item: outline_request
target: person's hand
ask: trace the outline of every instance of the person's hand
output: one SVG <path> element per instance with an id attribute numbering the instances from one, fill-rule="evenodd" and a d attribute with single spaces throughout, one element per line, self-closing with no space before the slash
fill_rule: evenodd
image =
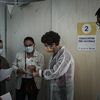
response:
<path id="1" fill-rule="evenodd" d="M 17 69 L 17 74 L 19 75 L 26 74 L 24 70 L 22 69 Z"/>
<path id="2" fill-rule="evenodd" d="M 35 77 L 39 76 L 39 70 L 35 71 L 32 72 L 33 77 Z"/>
<path id="3" fill-rule="evenodd" d="M 26 67 L 28 67 L 29 70 L 30 68 L 31 73 L 36 72 L 36 66 L 34 65 L 30 65 Z"/>
<path id="4" fill-rule="evenodd" d="M 5 79 L 7 81 L 11 80 L 11 77 L 10 76 Z"/>

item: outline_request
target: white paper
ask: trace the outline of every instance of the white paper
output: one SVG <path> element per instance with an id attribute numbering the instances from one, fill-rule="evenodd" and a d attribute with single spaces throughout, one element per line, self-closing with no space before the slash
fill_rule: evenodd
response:
<path id="1" fill-rule="evenodd" d="M 95 51 L 96 49 L 96 36 L 94 35 L 82 35 L 78 36 L 78 50 L 81 51 Z"/>
<path id="2" fill-rule="evenodd" d="M 1 96 L 2 100 L 12 100 L 10 93 L 9 92 Z"/>
<path id="3" fill-rule="evenodd" d="M 0 81 L 2 81 L 8 78 L 8 76 L 9 78 L 13 70 L 13 68 L 8 68 L 10 69 L 0 69 Z"/>

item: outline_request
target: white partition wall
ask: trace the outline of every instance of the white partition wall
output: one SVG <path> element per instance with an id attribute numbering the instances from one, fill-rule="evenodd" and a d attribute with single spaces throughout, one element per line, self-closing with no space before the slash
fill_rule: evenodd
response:
<path id="1" fill-rule="evenodd" d="M 51 14 L 50 16 L 51 12 L 51 7 L 50 2 L 49 0 L 45 0 L 47 1 L 35 2 L 26 6 L 22 7 L 15 6 L 13 9 L 12 13 L 12 17 L 8 19 L 8 42 L 12 44 L 10 45 L 8 45 L 9 51 L 10 49 L 9 53 L 12 50 L 13 55 L 11 59 L 12 61 L 15 56 L 16 52 L 21 51 L 22 51 L 24 46 L 23 45 L 23 41 L 26 36 L 32 36 L 34 39 L 35 40 L 37 49 L 40 49 L 40 52 L 42 48 L 41 41 L 41 37 L 43 33 L 51 29 Z"/>

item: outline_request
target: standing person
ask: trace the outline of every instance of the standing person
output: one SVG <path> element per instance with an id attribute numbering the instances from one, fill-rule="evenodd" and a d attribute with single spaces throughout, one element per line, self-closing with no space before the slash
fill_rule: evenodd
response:
<path id="1" fill-rule="evenodd" d="M 16 80 L 17 78 L 16 93 L 16 100 L 25 100 L 25 96 L 27 95 L 28 96 L 28 100 L 36 100 L 37 98 L 38 93 L 40 88 L 41 80 L 41 78 L 37 77 L 33 78 L 35 77 L 33 77 L 31 72 L 34 70 L 36 71 L 38 69 L 42 69 L 44 65 L 44 56 L 35 49 L 35 43 L 33 38 L 31 37 L 26 37 L 23 42 L 25 49 L 25 51 L 21 53 L 17 53 L 15 61 L 13 64 L 13 66 L 16 70 L 17 77 Z"/>
<path id="2" fill-rule="evenodd" d="M 97 25 L 96 38 L 96 65 L 100 65 L 100 9 L 99 7 L 95 13 L 96 19 L 96 25 L 97 23 L 96 27 Z M 96 74 L 98 78 L 96 84 L 97 82 L 96 86 L 97 86 L 96 92 L 99 93 L 100 92 L 100 88 L 99 83 L 100 85 L 99 77 L 98 76 L 100 72 L 100 67 L 96 66 L 95 66 L 97 70 L 96 69 Z M 100 99 L 99 96 L 99 94 L 97 98 L 99 100 Z"/>
<path id="3" fill-rule="evenodd" d="M 33 77 L 38 76 L 42 77 L 47 80 L 50 80 L 50 100 L 73 100 L 74 88 L 74 62 L 73 58 L 71 54 L 65 47 L 60 45 L 60 35 L 57 33 L 52 31 L 48 31 L 50 32 L 46 32 L 42 37 L 41 40 L 45 47 L 45 49 L 48 53 L 52 53 L 51 60 L 50 58 L 49 64 L 47 69 L 43 70 L 39 69 L 37 72 L 33 71 Z"/>
<path id="4" fill-rule="evenodd" d="M 5 60 L 7 59 L 2 56 L 3 50 L 3 42 L 4 41 L 0 40 L 0 69 L 8 69 L 9 68 L 9 64 L 7 60 Z M 6 83 L 6 79 L 2 81 L 0 81 L 0 96 L 6 93 L 7 91 Z"/>

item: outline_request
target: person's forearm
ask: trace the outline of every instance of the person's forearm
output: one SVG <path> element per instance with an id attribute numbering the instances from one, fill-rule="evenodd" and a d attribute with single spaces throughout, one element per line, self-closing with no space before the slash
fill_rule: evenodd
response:
<path id="1" fill-rule="evenodd" d="M 42 77 L 42 70 L 40 68 L 39 72 L 39 76 Z"/>

